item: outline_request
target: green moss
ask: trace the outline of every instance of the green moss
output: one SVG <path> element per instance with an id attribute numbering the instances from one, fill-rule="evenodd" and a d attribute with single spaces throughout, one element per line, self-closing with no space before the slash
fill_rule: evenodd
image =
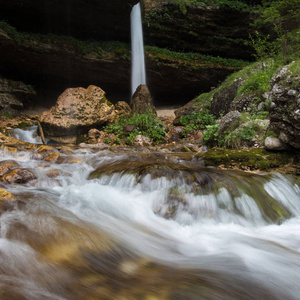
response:
<path id="1" fill-rule="evenodd" d="M 278 168 L 289 163 L 293 163 L 296 158 L 293 154 L 285 152 L 271 152 L 261 148 L 253 148 L 255 149 L 243 150 L 214 149 L 212 149 L 205 153 L 199 154 L 203 159 L 206 166 L 223 166 L 227 168 L 238 167 L 236 168 L 243 169 L 269 171 L 274 168 Z"/>
<path id="2" fill-rule="evenodd" d="M 32 124 L 25 122 L 20 122 L 22 123 L 18 123 L 17 128 L 24 129 L 30 127 Z"/>
<path id="3" fill-rule="evenodd" d="M 198 53 L 187 53 L 177 52 L 166 49 L 156 47 L 152 46 L 145 46 L 146 54 L 154 56 L 156 58 L 173 61 L 176 60 L 189 65 L 197 66 L 205 64 L 206 65 L 210 65 L 214 67 L 218 65 L 237 68 L 248 66 L 250 63 L 242 60 L 234 59 L 228 59 L 219 57 L 215 57 Z"/>

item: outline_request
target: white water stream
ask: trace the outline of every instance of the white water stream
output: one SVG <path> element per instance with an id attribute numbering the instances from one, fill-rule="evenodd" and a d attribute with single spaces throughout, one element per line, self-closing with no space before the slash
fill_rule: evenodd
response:
<path id="1" fill-rule="evenodd" d="M 140 2 L 133 7 L 131 14 L 131 44 L 132 50 L 131 48 L 132 54 L 132 82 L 131 80 L 132 88 L 132 96 L 140 84 L 146 84 L 145 64 L 144 55 L 143 33 L 142 26 L 141 9 Z"/>
<path id="2" fill-rule="evenodd" d="M 0 151 L 0 161 L 14 159 L 24 168 L 34 170 L 38 178 L 26 184 L 13 184 L 3 183 L 4 188 L 16 195 L 17 200 L 12 208 L 3 211 L 0 217 L 0 299 L 176 299 L 276 299 L 281 300 L 300 299 L 300 185 L 292 178 L 278 174 L 268 175 L 249 175 L 212 169 L 195 169 L 200 162 L 187 163 L 175 157 L 165 161 L 164 155 L 156 154 L 157 164 L 152 161 L 142 173 L 135 168 L 123 167 L 141 154 L 113 153 L 107 150 L 78 149 L 70 151 L 61 151 L 59 164 L 35 160 L 32 151 L 27 151 L 10 154 L 4 151 Z M 273 221 L 264 214 L 271 210 L 280 217 Z M 277 204 L 291 213 L 286 217 L 279 210 Z M 160 164 L 167 165 L 164 176 L 159 171 Z M 99 167 L 103 169 L 98 175 L 88 177 Z M 142 156 L 140 165 L 147 164 L 147 156 Z M 66 163 L 75 157 L 80 163 Z M 58 176 L 49 176 L 49 172 L 56 172 Z M 217 178 L 217 183 L 210 182 L 210 178 Z M 117 167 L 120 171 L 112 172 Z"/>

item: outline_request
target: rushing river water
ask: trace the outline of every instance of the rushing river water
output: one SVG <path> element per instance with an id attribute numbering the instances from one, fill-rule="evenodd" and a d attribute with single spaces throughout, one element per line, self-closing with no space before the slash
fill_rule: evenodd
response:
<path id="1" fill-rule="evenodd" d="M 0 247 L 0 299 L 109 299 L 113 300 L 222 299 L 300 299 L 300 191 L 298 182 L 291 177 L 278 174 L 250 174 L 203 167 L 200 159 L 183 160 L 179 154 L 111 152 L 107 150 L 79 149 L 73 151 L 63 146 L 60 150 L 60 159 L 54 163 L 34 159 L 34 151 L 23 151 L 10 154 L 2 149 L 0 160 L 14 159 L 24 168 L 34 170 L 38 178 L 25 184 L 13 184 L 3 183 L 3 187 L 13 193 L 17 199 L 11 208 L 3 210 L 0 219 L 1 232 Z"/>

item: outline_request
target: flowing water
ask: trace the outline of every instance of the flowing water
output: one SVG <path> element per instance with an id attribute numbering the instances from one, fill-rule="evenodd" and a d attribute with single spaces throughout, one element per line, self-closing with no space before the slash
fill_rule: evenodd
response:
<path id="1" fill-rule="evenodd" d="M 131 80 L 132 88 L 132 96 L 140 84 L 146 84 L 145 66 L 144 55 L 143 34 L 141 13 L 140 2 L 133 7 L 131 14 L 131 34 L 132 68 L 132 82 Z"/>
<path id="2" fill-rule="evenodd" d="M 10 154 L 1 149 L 0 160 L 14 159 L 24 168 L 34 170 L 38 178 L 25 184 L 2 183 L 3 187 L 15 195 L 17 199 L 8 206 L 1 206 L 0 227 L 0 299 L 107 299 L 111 300 L 196 299 L 300 299 L 300 185 L 294 178 L 277 174 L 251 174 L 203 167 L 201 159 L 182 159 L 185 154 L 137 153 L 123 149 L 118 152 L 90 149 L 71 149 L 61 146 L 59 160 L 55 163 L 35 159 L 35 151 L 25 150 Z"/>

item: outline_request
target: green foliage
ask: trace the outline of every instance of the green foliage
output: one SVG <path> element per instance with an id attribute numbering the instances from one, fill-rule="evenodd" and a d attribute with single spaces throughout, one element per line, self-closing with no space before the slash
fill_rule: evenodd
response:
<path id="1" fill-rule="evenodd" d="M 3 116 L 9 119 L 12 119 L 13 117 L 10 113 L 6 112 L 8 113 L 2 113 L 2 117 Z"/>
<path id="2" fill-rule="evenodd" d="M 117 138 L 126 138 L 126 142 L 132 146 L 134 138 L 138 135 L 143 135 L 149 138 L 155 142 L 162 142 L 166 134 L 164 130 L 163 125 L 156 117 L 152 112 L 149 112 L 145 114 L 134 114 L 129 117 L 122 117 L 115 123 L 104 128 L 105 131 L 113 133 L 119 137 Z M 133 131 L 129 133 L 124 133 L 124 125 L 134 125 Z"/>
<path id="3" fill-rule="evenodd" d="M 169 0 L 168 2 L 178 6 L 181 13 L 186 14 L 187 12 L 187 8 L 191 6 L 196 6 L 201 5 L 218 7 L 239 11 L 250 11 L 253 9 L 253 5 L 247 5 L 249 4 L 242 2 L 244 1 L 228 0 Z M 155 1 L 161 2 L 161 0 L 157 0 Z"/>
<path id="4" fill-rule="evenodd" d="M 239 128 L 228 134 L 225 139 L 225 146 L 229 147 L 230 148 L 235 148 L 235 149 L 240 147 L 243 141 L 250 141 L 255 135 L 257 131 L 257 127 L 254 125 L 250 126 L 242 126 Z"/>
<path id="5" fill-rule="evenodd" d="M 300 46 L 300 39 L 298 35 L 300 27 L 300 0 L 284 0 L 268 1 L 264 0 L 259 12 L 259 18 L 255 21 L 254 26 L 259 29 L 262 29 L 268 26 L 273 29 L 275 37 L 271 40 L 269 35 L 265 38 L 261 38 L 261 33 L 253 42 L 258 57 L 263 59 L 266 54 L 267 56 L 269 51 L 271 55 L 276 55 L 286 60 L 289 56 L 299 56 Z"/>
<path id="6" fill-rule="evenodd" d="M 69 36 L 58 35 L 52 34 L 44 34 L 46 35 L 32 33 L 20 32 L 10 25 L 4 21 L 0 21 L 0 28 L 4 30 L 7 34 L 17 42 L 20 43 L 27 41 L 37 41 L 53 45 L 57 45 L 66 51 L 73 51 L 77 52 L 82 55 L 84 55 L 91 52 L 95 52 L 99 58 L 103 57 L 104 51 L 113 53 L 127 60 L 130 59 L 130 48 L 128 44 L 120 42 L 114 41 L 104 41 L 86 40 L 88 41 L 79 40 Z"/>
<path id="7" fill-rule="evenodd" d="M 153 54 L 157 59 L 179 60 L 184 63 L 188 63 L 193 65 L 210 64 L 214 65 L 217 64 L 226 66 L 231 67 L 245 67 L 251 63 L 241 60 L 235 59 L 229 59 L 200 54 L 198 53 L 187 53 L 177 52 L 166 49 L 156 47 L 152 46 L 145 46 L 146 53 Z"/>
<path id="8" fill-rule="evenodd" d="M 204 109 L 202 110 L 194 113 L 194 114 L 182 116 L 180 119 L 180 123 L 184 126 L 183 135 L 183 136 L 187 136 L 188 133 L 193 131 L 195 130 L 204 129 L 209 125 L 214 125 L 215 123 L 215 117 L 208 112 L 208 110 Z"/>
<path id="9" fill-rule="evenodd" d="M 261 112 L 260 112 L 256 114 L 250 116 L 250 119 L 253 120 L 263 120 L 268 118 L 269 114 L 269 112 L 267 111 L 263 111 Z"/>
<path id="10" fill-rule="evenodd" d="M 219 144 L 218 141 L 218 132 L 219 124 L 217 123 L 212 125 L 207 125 L 206 128 L 203 133 L 203 140 L 204 144 L 209 145 Z M 219 146 L 221 146 L 222 143 L 221 142 Z"/>
<path id="11" fill-rule="evenodd" d="M 111 142 L 112 141 L 108 138 L 105 138 L 104 142 L 107 144 L 110 144 Z"/>
<path id="12" fill-rule="evenodd" d="M 279 68 L 280 66 L 281 65 L 276 62 L 270 61 L 267 63 L 261 63 L 257 64 L 257 67 L 247 69 L 245 73 L 245 80 L 240 88 L 238 89 L 237 96 L 243 93 L 248 94 L 255 92 L 260 95 L 261 95 L 265 92 L 269 91 L 270 87 L 270 81 L 271 79 Z"/>

